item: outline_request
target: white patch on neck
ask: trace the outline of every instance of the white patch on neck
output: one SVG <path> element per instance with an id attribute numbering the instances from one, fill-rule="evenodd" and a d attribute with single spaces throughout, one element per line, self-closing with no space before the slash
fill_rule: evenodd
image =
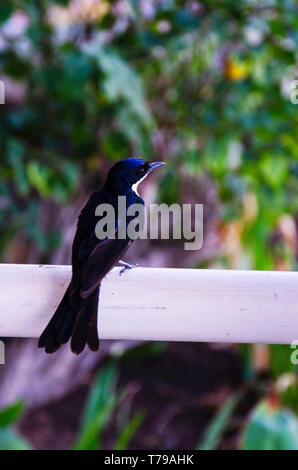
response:
<path id="1" fill-rule="evenodd" d="M 138 189 L 138 185 L 148 176 L 149 172 L 147 172 L 141 179 L 134 184 L 132 185 L 132 189 L 139 198 L 140 196 L 137 190 Z"/>

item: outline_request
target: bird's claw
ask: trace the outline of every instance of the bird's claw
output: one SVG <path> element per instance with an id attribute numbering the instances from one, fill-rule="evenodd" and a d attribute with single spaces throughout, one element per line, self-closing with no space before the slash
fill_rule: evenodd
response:
<path id="1" fill-rule="evenodd" d="M 138 264 L 131 264 L 122 262 L 120 263 L 123 267 L 124 266 L 120 271 L 119 273 L 120 277 L 126 270 L 128 270 L 132 269 L 138 266 Z"/>

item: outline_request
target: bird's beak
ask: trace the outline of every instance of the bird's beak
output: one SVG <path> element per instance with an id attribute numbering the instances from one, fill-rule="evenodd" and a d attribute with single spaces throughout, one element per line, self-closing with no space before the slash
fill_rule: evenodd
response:
<path id="1" fill-rule="evenodd" d="M 148 172 L 150 172 L 154 170 L 154 169 L 159 167 L 165 164 L 164 162 L 151 162 L 153 163 L 149 163 L 149 168 Z"/>

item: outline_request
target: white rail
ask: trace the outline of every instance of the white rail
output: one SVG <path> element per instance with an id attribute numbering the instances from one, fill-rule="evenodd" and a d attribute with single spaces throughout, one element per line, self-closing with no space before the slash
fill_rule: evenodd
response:
<path id="1" fill-rule="evenodd" d="M 99 302 L 99 334 L 101 339 L 117 339 L 256 343 L 273 343 L 288 344 L 298 338 L 298 273 L 288 272 L 176 269 L 154 268 L 142 268 L 138 267 L 119 276 L 119 268 L 114 268 L 103 282 Z M 0 270 L 0 337 L 38 337 L 55 310 L 68 284 L 71 274 L 71 266 L 21 265 L 1 264 Z"/>

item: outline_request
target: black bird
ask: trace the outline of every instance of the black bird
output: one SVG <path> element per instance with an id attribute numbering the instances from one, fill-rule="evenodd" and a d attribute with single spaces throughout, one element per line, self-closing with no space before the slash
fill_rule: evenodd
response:
<path id="1" fill-rule="evenodd" d="M 164 163 L 160 162 L 150 163 L 138 158 L 130 158 L 119 161 L 112 167 L 108 174 L 104 187 L 91 195 L 87 203 L 80 213 L 72 248 L 72 279 L 55 313 L 39 338 L 38 347 L 45 348 L 46 353 L 53 353 L 71 338 L 71 351 L 78 354 L 84 349 L 86 342 L 92 351 L 98 350 L 99 342 L 97 328 L 97 312 L 100 284 L 103 278 L 120 259 L 133 240 L 128 238 L 117 238 L 117 225 L 115 238 L 98 239 L 95 232 L 95 228 L 99 218 L 95 214 L 96 207 L 101 204 L 111 204 L 115 210 L 116 220 L 118 215 L 118 196 L 125 196 L 127 209 L 131 204 L 137 203 L 144 205 L 144 201 L 140 197 L 136 191 L 137 185 L 154 169 Z M 126 225 L 135 217 L 127 217 L 125 221 Z"/>

